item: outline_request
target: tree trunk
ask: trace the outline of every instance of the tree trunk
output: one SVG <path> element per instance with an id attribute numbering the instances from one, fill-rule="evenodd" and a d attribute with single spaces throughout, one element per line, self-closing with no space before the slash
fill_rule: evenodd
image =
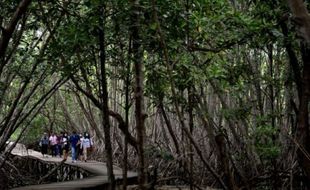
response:
<path id="1" fill-rule="evenodd" d="M 173 140 L 177 155 L 179 156 L 180 154 L 180 150 L 178 142 L 173 130 L 171 123 L 168 117 L 163 105 L 162 100 L 160 100 L 159 106 L 158 104 L 160 111 L 161 109 L 161 113 L 164 119 L 169 133 L 172 139 Z"/>
<path id="2" fill-rule="evenodd" d="M 130 104 L 129 99 L 130 101 L 130 73 L 131 63 L 129 60 L 126 66 L 126 70 L 125 89 L 125 124 L 128 131 L 129 122 L 129 118 Z M 123 190 L 126 190 L 128 182 L 127 181 L 128 162 L 128 139 L 126 135 L 124 138 L 124 148 L 123 153 L 124 151 L 123 160 Z M 132 41 L 130 36 L 129 43 L 128 54 L 130 57 L 131 53 L 131 45 Z"/>
<path id="3" fill-rule="evenodd" d="M 225 182 L 231 190 L 238 189 L 235 184 L 233 177 L 233 175 L 230 169 L 229 159 L 226 148 L 225 137 L 223 133 L 221 132 L 217 135 L 216 135 L 215 139 L 218 149 L 218 158 L 221 163 L 221 169 L 224 173 L 224 180 Z"/>
<path id="4" fill-rule="evenodd" d="M 60 101 L 64 116 L 66 120 L 66 121 L 70 127 L 73 131 L 79 131 L 78 128 L 79 128 L 72 117 L 71 117 L 69 109 L 68 111 L 68 106 L 66 102 L 65 103 L 65 99 L 62 95 L 62 93 L 60 90 L 58 93 L 59 97 L 59 101 Z"/>
<path id="5" fill-rule="evenodd" d="M 194 117 L 193 113 L 194 99 L 193 91 L 192 87 L 188 87 L 188 100 L 189 108 L 188 106 L 189 123 L 189 128 L 191 135 L 193 135 L 194 123 Z M 193 171 L 194 167 L 193 156 L 194 156 L 193 152 L 193 148 L 191 143 L 189 143 L 189 150 L 190 154 L 189 167 L 190 177 L 189 175 L 190 185 L 190 190 L 193 190 L 194 188 L 193 183 L 194 185 L 194 181 L 193 177 L 194 175 Z"/>
<path id="6" fill-rule="evenodd" d="M 99 23 L 102 27 L 99 27 L 99 35 L 100 57 L 100 68 L 101 78 L 100 83 L 101 91 L 100 96 L 102 108 L 101 110 L 102 112 L 102 123 L 104 130 L 105 149 L 106 153 L 107 165 L 107 169 L 109 185 L 108 189 L 110 190 L 114 190 L 115 188 L 115 178 L 113 172 L 113 158 L 112 153 L 113 155 L 110 134 L 110 126 L 109 115 L 108 100 L 107 81 L 106 77 L 105 48 L 105 35 L 104 31 L 105 23 L 105 9 L 104 5 L 100 7 L 99 16 Z"/>
<path id="7" fill-rule="evenodd" d="M 141 190 L 146 189 L 146 180 L 147 182 L 146 176 L 145 165 L 144 148 L 145 130 L 144 125 L 145 115 L 144 111 L 143 84 L 143 53 L 141 45 L 140 28 L 141 24 L 140 23 L 140 13 L 141 15 L 139 2 L 140 1 L 136 0 L 132 1 L 132 2 L 132 16 L 131 18 L 132 24 L 131 28 L 132 42 L 133 40 L 132 49 L 134 66 L 135 84 L 134 94 L 135 98 L 135 115 L 137 135 L 138 147 L 139 166 L 138 171 L 139 176 L 138 179 L 139 183 L 139 187 Z"/>
<path id="8" fill-rule="evenodd" d="M 296 137 L 298 144 L 299 145 L 297 145 L 299 149 L 298 154 L 299 161 L 307 177 L 307 185 L 309 189 L 310 187 L 310 154 L 309 156 L 310 150 L 310 146 L 309 123 L 309 109 L 308 111 L 310 92 L 310 51 L 309 47 L 303 47 L 304 49 L 302 50 L 304 66 L 303 68 L 302 87 L 302 91 L 301 98 L 298 111 L 299 109 L 297 120 L 297 126 Z"/>
<path id="9" fill-rule="evenodd" d="M 310 188 L 310 158 L 309 154 L 310 150 L 309 119 L 309 109 L 308 111 L 310 92 L 310 32 L 310 17 L 306 7 L 302 0 L 288 0 L 288 3 L 298 25 L 298 30 L 299 34 L 304 40 L 301 45 L 301 49 L 303 64 L 303 70 L 301 82 L 301 94 L 299 97 L 299 106 L 297 120 L 297 128 L 296 135 L 298 150 L 298 154 L 299 162 L 306 175 L 307 179 L 306 185 Z"/>

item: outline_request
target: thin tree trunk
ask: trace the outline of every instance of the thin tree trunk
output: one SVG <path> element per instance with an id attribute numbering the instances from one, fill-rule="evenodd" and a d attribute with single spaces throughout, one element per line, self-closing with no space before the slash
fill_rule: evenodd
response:
<path id="1" fill-rule="evenodd" d="M 130 73 L 131 63 L 132 62 L 128 61 L 126 66 L 126 70 L 125 89 L 125 124 L 128 130 L 129 123 L 129 119 L 130 103 Z M 128 182 L 127 181 L 128 162 L 128 139 L 126 135 L 124 138 L 124 144 L 123 167 L 123 190 L 126 190 Z M 131 47 L 132 41 L 130 36 L 129 41 L 128 56 L 132 55 L 131 54 Z"/>
<path id="2" fill-rule="evenodd" d="M 91 127 L 91 129 L 93 129 L 95 131 L 96 135 L 100 140 L 104 140 L 104 138 L 101 131 L 100 130 L 92 115 L 92 111 L 90 106 L 88 106 L 88 108 L 85 107 L 81 98 L 79 94 L 77 93 L 75 93 L 77 98 L 78 103 L 80 106 Z"/>
<path id="3" fill-rule="evenodd" d="M 78 131 L 78 127 L 79 128 L 75 122 L 72 118 L 68 109 L 68 107 L 64 97 L 63 98 L 62 94 L 60 90 L 58 94 L 59 96 L 59 101 L 60 101 L 64 116 L 66 119 L 66 121 L 70 127 L 73 131 Z"/>
<path id="4" fill-rule="evenodd" d="M 99 23 L 102 27 L 99 27 L 99 35 L 100 57 L 100 67 L 101 79 L 100 83 L 101 91 L 100 97 L 101 95 L 102 115 L 102 123 L 104 130 L 105 149 L 106 151 L 108 180 L 109 184 L 108 189 L 110 190 L 114 190 L 115 188 L 115 178 L 113 172 L 113 155 L 111 142 L 110 135 L 110 124 L 109 117 L 108 98 L 107 81 L 106 77 L 105 48 L 105 10 L 106 12 L 105 7 L 104 5 L 100 7 L 99 18 Z"/>
<path id="5" fill-rule="evenodd" d="M 231 190 L 239 189 L 236 186 L 234 181 L 232 172 L 230 170 L 229 158 L 227 154 L 228 154 L 226 149 L 225 136 L 221 131 L 217 136 L 216 134 L 215 140 L 217 144 L 218 148 L 218 156 L 219 160 L 222 164 L 222 169 L 224 173 L 224 179 L 225 181 L 228 185 Z"/>
<path id="6" fill-rule="evenodd" d="M 164 119 L 169 133 L 171 137 L 175 147 L 177 155 L 179 156 L 180 154 L 180 150 L 178 142 L 172 127 L 172 125 L 168 117 L 163 105 L 162 100 L 160 100 L 159 106 L 158 104 L 160 111 L 161 109 L 161 113 Z"/>
<path id="7" fill-rule="evenodd" d="M 137 135 L 138 147 L 138 160 L 139 158 L 138 174 L 139 188 L 142 190 L 146 189 L 146 185 L 147 179 L 146 173 L 144 151 L 145 129 L 144 122 L 146 115 L 144 112 L 144 108 L 143 85 L 143 54 L 141 42 L 140 31 L 141 24 L 140 23 L 140 16 L 141 12 L 140 9 L 139 0 L 133 0 L 132 3 L 132 15 L 131 19 L 132 25 L 131 24 L 132 46 L 133 59 L 134 65 L 135 85 L 134 89 L 135 105 L 135 115 Z"/>
<path id="8" fill-rule="evenodd" d="M 269 89 L 269 104 L 270 106 L 271 124 L 273 130 L 275 127 L 275 118 L 274 114 L 275 98 L 274 87 L 273 82 L 270 83 L 268 87 Z M 269 44 L 267 48 L 268 48 L 268 52 L 269 68 L 269 74 L 272 82 L 274 78 L 274 73 L 273 54 L 273 44 Z M 277 171 L 277 162 L 275 158 L 272 158 L 271 162 L 273 166 L 273 172 L 272 176 L 273 180 L 273 189 L 276 190 L 277 190 L 279 186 L 278 182 L 279 183 Z M 276 135 L 274 134 L 273 133 L 272 138 L 273 145 L 275 145 Z"/>
<path id="9" fill-rule="evenodd" d="M 189 122 L 189 127 L 191 135 L 193 135 L 194 123 L 194 117 L 193 113 L 194 99 L 193 91 L 192 87 L 188 87 L 188 100 L 189 108 L 188 106 Z M 189 145 L 190 158 L 189 169 L 190 174 L 189 178 L 190 184 L 190 190 L 193 190 L 194 188 L 193 183 L 194 185 L 194 181 L 193 179 L 194 175 L 193 170 L 194 165 L 193 160 L 193 148 L 191 142 Z"/>

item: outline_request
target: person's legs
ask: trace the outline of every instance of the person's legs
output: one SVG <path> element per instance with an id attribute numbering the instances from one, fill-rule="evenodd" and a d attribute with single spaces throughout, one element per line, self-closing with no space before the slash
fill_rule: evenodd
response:
<path id="1" fill-rule="evenodd" d="M 41 145 L 41 153 L 43 156 L 44 158 L 44 145 Z"/>
<path id="2" fill-rule="evenodd" d="M 79 153 L 78 157 L 79 155 L 79 160 L 82 161 L 83 159 L 83 148 L 79 148 Z"/>
<path id="3" fill-rule="evenodd" d="M 74 157 L 75 155 L 75 160 L 77 160 L 78 156 L 78 149 L 79 148 L 75 147 L 75 152 Z"/>
<path id="4" fill-rule="evenodd" d="M 76 147 L 75 146 L 71 146 L 72 157 L 72 161 L 76 161 Z"/>
<path id="5" fill-rule="evenodd" d="M 50 145 L 49 150 L 50 148 L 50 152 L 53 158 L 53 145 Z"/>
<path id="6" fill-rule="evenodd" d="M 76 158 L 75 156 L 76 160 L 78 160 L 79 150 L 78 145 L 76 148 L 76 156 L 75 154 Z"/>
<path id="7" fill-rule="evenodd" d="M 56 157 L 57 153 L 56 155 L 56 145 L 52 145 L 52 155 Z"/>
<path id="8" fill-rule="evenodd" d="M 44 157 L 47 151 L 46 148 L 47 150 L 47 146 L 44 144 L 42 144 L 41 148 L 41 152 L 43 156 Z"/>
<path id="9" fill-rule="evenodd" d="M 59 155 L 61 158 L 63 153 L 61 144 L 56 145 L 58 146 L 59 154 Z"/>
<path id="10" fill-rule="evenodd" d="M 66 148 L 64 148 L 63 151 L 64 160 L 67 160 L 68 154 L 68 152 Z"/>
<path id="11" fill-rule="evenodd" d="M 55 151 L 56 157 L 60 154 L 59 151 L 58 144 L 56 144 L 55 147 Z"/>
<path id="12" fill-rule="evenodd" d="M 83 156 L 85 163 L 87 160 L 87 148 L 85 147 L 83 147 Z"/>

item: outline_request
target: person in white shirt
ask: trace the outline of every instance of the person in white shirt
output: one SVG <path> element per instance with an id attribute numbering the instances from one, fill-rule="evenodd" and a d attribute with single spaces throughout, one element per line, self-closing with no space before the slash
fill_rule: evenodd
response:
<path id="1" fill-rule="evenodd" d="M 52 134 L 49 139 L 51 147 L 51 151 L 52 157 L 55 156 L 56 156 L 56 149 L 57 141 L 57 137 L 54 132 L 53 134 L 52 132 Z"/>
<path id="2" fill-rule="evenodd" d="M 84 162 L 87 162 L 87 155 L 90 150 L 92 147 L 92 142 L 88 133 L 85 132 L 84 135 L 84 139 L 83 137 L 81 145 L 83 149 L 83 158 Z"/>
<path id="3" fill-rule="evenodd" d="M 69 138 L 66 132 L 64 132 L 61 140 L 62 147 L 63 153 L 63 159 L 66 160 L 67 160 L 68 155 L 69 151 L 69 145 L 68 138 Z"/>

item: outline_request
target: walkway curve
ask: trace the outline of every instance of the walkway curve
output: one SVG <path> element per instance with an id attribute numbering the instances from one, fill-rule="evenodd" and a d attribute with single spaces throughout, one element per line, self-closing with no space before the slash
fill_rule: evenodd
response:
<path id="1" fill-rule="evenodd" d="M 105 163 L 94 161 L 83 162 L 79 161 L 73 164 L 70 157 L 64 164 L 74 165 L 88 171 L 93 174 L 93 176 L 78 180 L 51 183 L 47 184 L 33 185 L 29 186 L 25 186 L 11 189 L 12 190 L 84 190 L 89 189 L 93 190 L 98 189 L 104 189 L 108 184 L 107 169 Z M 24 149 L 23 145 L 17 143 L 17 146 L 13 149 L 12 154 L 20 156 L 29 156 L 34 157 L 38 159 L 50 162 L 55 162 L 57 163 L 62 161 L 62 158 L 48 156 L 48 158 L 43 158 L 41 153 L 33 150 L 28 150 L 28 152 Z M 116 180 L 122 180 L 122 169 L 114 165 L 114 172 Z M 137 173 L 133 172 L 128 172 L 127 177 L 128 175 L 128 182 L 135 182 L 137 178 Z"/>

